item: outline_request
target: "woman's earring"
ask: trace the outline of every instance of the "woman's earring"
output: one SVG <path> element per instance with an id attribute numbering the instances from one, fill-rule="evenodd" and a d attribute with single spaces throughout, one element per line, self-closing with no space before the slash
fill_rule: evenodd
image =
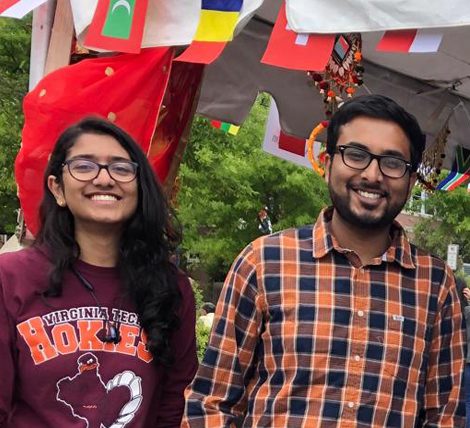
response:
<path id="1" fill-rule="evenodd" d="M 61 199 L 57 199 L 57 203 L 60 207 L 64 207 L 66 206 L 66 202 L 65 201 Z"/>

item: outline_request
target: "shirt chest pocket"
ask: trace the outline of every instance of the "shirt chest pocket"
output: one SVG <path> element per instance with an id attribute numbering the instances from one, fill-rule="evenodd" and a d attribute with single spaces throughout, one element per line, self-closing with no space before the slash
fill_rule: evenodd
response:
<path id="1" fill-rule="evenodd" d="M 383 336 L 383 369 L 384 373 L 393 377 L 397 377 L 410 382 L 417 381 L 421 364 L 425 349 L 424 327 L 420 323 L 413 319 L 406 318 L 399 315 L 392 315 L 386 318 L 387 326 Z"/>

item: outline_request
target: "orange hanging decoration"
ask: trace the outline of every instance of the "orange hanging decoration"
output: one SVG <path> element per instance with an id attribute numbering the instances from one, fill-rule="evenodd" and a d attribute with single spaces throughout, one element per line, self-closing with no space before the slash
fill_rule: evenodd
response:
<path id="1" fill-rule="evenodd" d="M 313 147 L 316 140 L 319 135 L 327 129 L 328 125 L 328 121 L 323 121 L 315 127 L 312 131 L 307 142 L 307 155 L 310 162 L 314 171 L 321 176 L 324 176 L 325 172 L 324 169 L 319 162 L 315 159 Z"/>
<path id="2" fill-rule="evenodd" d="M 325 107 L 325 114 L 328 120 L 340 108 L 344 101 L 343 96 L 350 98 L 356 93 L 357 87 L 363 84 L 363 76 L 364 69 L 362 65 L 362 41 L 360 33 L 352 33 L 350 34 L 338 34 L 336 38 L 333 51 L 329 61 L 323 73 L 315 72 L 308 72 L 320 94 L 322 95 Z M 307 142 L 307 156 L 311 164 L 314 171 L 321 176 L 325 175 L 324 165 L 325 149 L 323 146 L 317 160 L 315 159 L 313 147 L 318 136 L 328 128 L 328 121 L 323 121 L 313 129 Z"/>

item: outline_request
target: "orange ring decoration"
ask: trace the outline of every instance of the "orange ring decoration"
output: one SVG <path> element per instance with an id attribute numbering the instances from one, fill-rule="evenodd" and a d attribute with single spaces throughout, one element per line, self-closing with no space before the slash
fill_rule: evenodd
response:
<path id="1" fill-rule="evenodd" d="M 327 129 L 328 125 L 328 121 L 323 121 L 314 128 L 311 133 L 307 142 L 307 155 L 310 162 L 314 171 L 321 176 L 324 176 L 325 172 L 323 168 L 320 165 L 315 159 L 313 152 L 313 146 L 316 139 L 319 135 Z"/>

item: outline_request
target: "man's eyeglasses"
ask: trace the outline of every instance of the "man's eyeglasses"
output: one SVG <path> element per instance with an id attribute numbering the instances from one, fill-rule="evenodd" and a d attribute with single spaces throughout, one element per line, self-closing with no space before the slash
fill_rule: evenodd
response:
<path id="1" fill-rule="evenodd" d="M 86 159 L 71 159 L 64 162 L 62 166 L 67 166 L 70 175 L 75 179 L 79 181 L 91 181 L 98 177 L 101 169 L 105 169 L 113 180 L 123 183 L 131 182 L 135 179 L 138 167 L 137 163 L 130 161 L 118 161 L 107 164 L 102 164 Z"/>
<path id="2" fill-rule="evenodd" d="M 389 155 L 375 155 L 363 149 L 353 146 L 338 145 L 336 151 L 340 153 L 344 164 L 352 169 L 361 170 L 365 170 L 375 158 L 378 162 L 379 168 L 382 174 L 390 178 L 402 178 L 411 167 L 411 163 L 397 157 Z"/>

